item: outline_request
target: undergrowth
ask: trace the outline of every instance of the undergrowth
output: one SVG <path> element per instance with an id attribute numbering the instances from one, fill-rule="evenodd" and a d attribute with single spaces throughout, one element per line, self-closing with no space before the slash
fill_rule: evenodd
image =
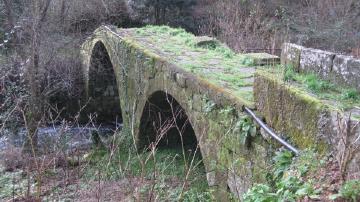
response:
<path id="1" fill-rule="evenodd" d="M 337 183 L 333 167 L 330 166 L 328 158 L 321 157 L 313 150 L 304 150 L 296 157 L 289 151 L 283 150 L 275 153 L 272 165 L 267 172 L 267 183 L 256 184 L 244 194 L 243 199 L 246 202 L 279 202 L 286 201 L 290 202 L 295 201 L 311 200 L 320 201 L 326 200 L 326 201 L 338 199 L 355 202 L 360 199 L 360 180 L 353 180 L 345 181 L 338 190 L 338 193 L 330 195 L 328 187 L 331 183 Z M 331 172 L 332 177 L 329 181 L 324 178 L 328 172 Z"/>
<path id="2" fill-rule="evenodd" d="M 247 191 L 242 200 L 250 202 L 255 201 L 259 202 L 274 201 L 295 201 L 306 196 L 315 199 L 319 198 L 320 190 L 314 188 L 312 180 L 306 178 L 306 174 L 315 170 L 320 166 L 320 163 L 312 150 L 303 152 L 299 157 L 293 157 L 293 154 L 289 151 L 286 150 L 282 151 L 277 151 L 273 160 L 273 165 L 267 174 L 268 183 L 262 184 L 257 184 Z"/>
<path id="3" fill-rule="evenodd" d="M 151 155 L 150 151 L 146 151 L 140 152 L 138 157 L 134 146 L 131 146 L 130 140 L 124 139 L 120 143 L 117 151 L 112 154 L 103 149 L 97 149 L 92 151 L 88 157 L 90 164 L 85 171 L 84 180 L 96 180 L 98 176 L 98 171 L 101 170 L 102 180 L 118 180 L 126 178 L 136 178 L 143 181 L 143 185 L 140 191 L 145 200 L 146 194 L 151 193 L 155 195 L 158 200 L 175 201 L 179 200 L 187 169 L 181 154 L 181 148 L 158 148 L 154 156 L 147 158 Z M 194 167 L 189 176 L 186 188 L 182 196 L 183 201 L 207 201 L 212 199 L 212 193 L 207 184 L 205 173 L 205 169 L 200 155 L 194 156 Z M 189 162 L 186 164 L 189 165 L 194 153 L 188 152 L 186 158 Z M 144 166 L 139 159 L 147 159 Z"/>
<path id="4" fill-rule="evenodd" d="M 352 201 L 355 202 L 360 200 L 360 180 L 349 180 L 343 184 L 339 191 L 339 193 L 331 196 L 330 199 L 334 199 L 333 200 L 341 197 Z"/>

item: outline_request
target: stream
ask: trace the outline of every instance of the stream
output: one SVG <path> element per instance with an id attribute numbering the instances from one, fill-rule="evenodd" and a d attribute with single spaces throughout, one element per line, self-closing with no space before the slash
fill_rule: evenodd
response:
<path id="1" fill-rule="evenodd" d="M 81 150 L 90 148 L 92 144 L 91 133 L 95 131 L 98 133 L 102 140 L 106 140 L 113 135 L 116 130 L 120 131 L 122 127 L 122 124 L 118 124 L 116 125 L 109 125 L 85 126 L 67 126 L 61 125 L 42 127 L 38 128 L 38 146 L 39 150 L 44 151 L 55 151 L 60 149 L 70 151 L 79 149 Z M 27 132 L 26 128 L 20 128 L 16 131 L 11 131 L 5 128 L 0 134 L 0 152 L 5 150 L 10 147 L 22 147 L 25 141 Z"/>

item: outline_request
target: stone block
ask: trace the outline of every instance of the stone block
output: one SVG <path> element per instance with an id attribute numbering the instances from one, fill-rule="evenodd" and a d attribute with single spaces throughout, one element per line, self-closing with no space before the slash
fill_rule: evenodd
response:
<path id="1" fill-rule="evenodd" d="M 201 112 L 202 110 L 202 105 L 204 101 L 203 100 L 203 96 L 202 96 L 198 94 L 194 94 L 193 96 L 192 103 L 192 109 L 196 111 Z"/>
<path id="2" fill-rule="evenodd" d="M 360 91 L 360 59 L 357 59 L 349 56 L 341 55 L 336 55 L 333 64 L 333 73 L 332 78 L 333 82 L 344 84 L 355 88 L 359 91 Z"/>
<path id="3" fill-rule="evenodd" d="M 281 58 L 281 64 L 284 65 L 288 65 L 292 67 L 297 71 L 299 70 L 300 63 L 300 59 L 301 51 L 304 47 L 294 44 L 288 43 L 284 43 L 282 47 Z"/>
<path id="4" fill-rule="evenodd" d="M 208 184 L 210 187 L 213 186 L 217 185 L 216 182 L 216 173 L 215 171 L 211 171 L 211 172 L 206 173 L 206 177 L 208 182 Z"/>
<path id="5" fill-rule="evenodd" d="M 302 48 L 301 53 L 300 60 L 300 64 L 299 68 L 300 72 L 305 73 L 314 73 L 324 79 L 328 79 L 330 75 L 331 70 L 332 72 L 333 61 L 335 57 L 335 53 L 309 48 Z"/>
<path id="6" fill-rule="evenodd" d="M 182 88 L 186 88 L 186 79 L 184 75 L 180 73 L 176 73 L 175 76 L 176 83 Z"/>
<path id="7" fill-rule="evenodd" d="M 195 38 L 195 42 L 196 46 L 200 47 L 204 47 L 205 48 L 210 47 L 214 48 L 218 46 L 221 46 L 222 45 L 221 42 L 214 38 L 207 36 L 199 36 Z"/>
<path id="8" fill-rule="evenodd" d="M 251 178 L 250 180 L 251 175 L 247 175 L 241 176 L 237 175 L 234 171 L 229 171 L 228 176 L 227 182 L 229 187 L 230 191 L 236 195 L 238 194 L 240 196 L 236 196 L 240 198 L 241 198 L 243 194 L 245 194 L 251 186 Z"/>
<path id="9" fill-rule="evenodd" d="M 269 54 L 267 53 L 246 53 L 248 54 L 243 54 L 243 56 L 247 57 L 252 59 L 254 63 L 254 65 L 258 66 L 269 65 L 275 65 L 280 63 L 280 58 L 278 56 Z"/>

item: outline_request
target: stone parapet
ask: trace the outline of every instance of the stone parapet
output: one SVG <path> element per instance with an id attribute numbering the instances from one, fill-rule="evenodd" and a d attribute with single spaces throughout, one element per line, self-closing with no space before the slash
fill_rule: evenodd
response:
<path id="1" fill-rule="evenodd" d="M 308 48 L 299 45 L 288 43 L 284 43 L 282 47 L 281 60 L 281 65 L 289 65 L 294 68 L 295 71 L 302 73 L 313 73 L 317 75 L 321 78 L 335 83 L 341 84 L 355 88 L 360 92 L 360 60 L 353 57 L 316 49 Z"/>

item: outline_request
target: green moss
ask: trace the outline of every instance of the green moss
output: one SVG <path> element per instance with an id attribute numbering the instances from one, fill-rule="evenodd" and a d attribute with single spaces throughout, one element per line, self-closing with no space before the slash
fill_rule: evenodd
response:
<path id="1" fill-rule="evenodd" d="M 265 88 L 269 89 L 268 95 L 262 94 L 259 96 L 269 96 L 266 103 L 273 103 L 266 106 L 270 109 L 262 111 L 265 116 L 275 129 L 282 130 L 290 139 L 290 141 L 300 148 L 316 148 L 322 155 L 328 150 L 328 146 L 325 141 L 317 138 L 316 135 L 319 131 L 318 120 L 327 114 L 328 114 L 329 108 L 328 104 L 324 103 L 320 100 L 300 88 L 284 83 L 279 76 L 266 70 L 260 70 L 255 73 L 260 86 L 257 88 Z"/>
<path id="2" fill-rule="evenodd" d="M 187 71 L 191 72 L 204 79 L 218 86 L 228 89 L 230 93 L 241 95 L 242 89 L 239 87 L 248 86 L 252 86 L 252 82 L 248 82 L 244 81 L 244 78 L 252 76 L 252 73 L 248 73 L 247 66 L 253 66 L 253 61 L 250 57 L 246 57 L 235 53 L 230 49 L 220 43 L 213 43 L 209 46 L 197 46 L 197 37 L 189 33 L 182 29 L 172 28 L 165 26 L 147 26 L 140 28 L 132 29 L 131 38 L 136 41 L 144 47 L 150 47 L 153 52 L 158 53 L 165 59 L 177 65 Z M 252 103 L 252 98 L 248 94 L 244 99 Z"/>
<path id="3" fill-rule="evenodd" d="M 294 86 L 302 90 L 325 103 L 332 103 L 339 110 L 346 110 L 354 107 L 355 106 L 360 106 L 360 93 L 356 89 L 343 86 L 332 83 L 321 79 L 316 75 L 311 73 L 307 74 L 295 72 L 291 66 L 278 66 L 269 71 L 279 78 L 283 77 L 287 84 Z"/>

